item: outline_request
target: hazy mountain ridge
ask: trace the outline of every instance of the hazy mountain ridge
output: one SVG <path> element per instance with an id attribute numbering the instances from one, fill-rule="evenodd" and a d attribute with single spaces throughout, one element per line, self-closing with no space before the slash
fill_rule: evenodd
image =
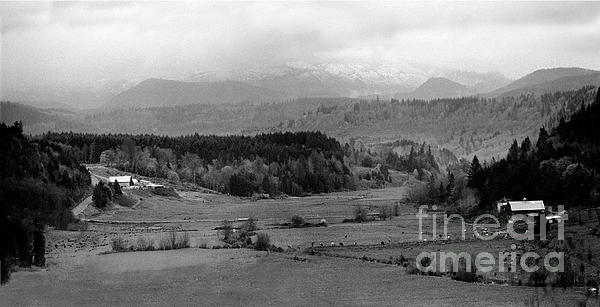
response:
<path id="1" fill-rule="evenodd" d="M 80 120 L 81 114 L 62 109 L 42 109 L 23 104 L 7 102 L 0 102 L 0 122 L 11 124 L 17 121 L 21 121 L 24 125 L 24 133 L 38 134 L 48 131 L 92 130 L 91 126 Z"/>
<path id="2" fill-rule="evenodd" d="M 487 93 L 507 85 L 513 81 L 505 76 L 498 72 L 479 72 L 457 71 L 450 71 L 441 75 L 448 79 L 465 86 L 475 93 Z"/>
<path id="3" fill-rule="evenodd" d="M 5 100 L 21 102 L 38 107 L 95 109 L 101 105 L 120 108 L 137 107 L 151 107 L 196 104 L 233 104 L 243 102 L 258 104 L 307 97 L 359 97 L 389 99 L 390 97 L 428 99 L 481 95 L 489 97 L 512 96 L 527 93 L 541 94 L 558 90 L 571 90 L 587 85 L 600 85 L 599 71 L 580 68 L 554 68 L 535 71 L 513 82 L 498 72 L 473 72 L 416 67 L 405 63 L 373 65 L 328 63 L 324 64 L 288 63 L 283 65 L 261 69 L 194 73 L 181 78 L 161 79 L 147 79 L 141 82 L 122 80 L 106 83 L 94 89 L 78 91 L 63 89 L 53 91 L 40 89 L 29 92 L 5 92 Z M 432 83 L 444 79 L 452 81 Z"/>
<path id="4" fill-rule="evenodd" d="M 421 99 L 428 100 L 438 98 L 452 98 L 470 96 L 475 95 L 476 93 L 463 85 L 445 78 L 438 77 L 429 79 L 412 92 L 404 93 L 397 93 L 394 98 L 403 99 Z"/>
<path id="5" fill-rule="evenodd" d="M 182 79 L 186 81 L 194 81 L 211 82 L 229 80 L 244 82 L 257 86 L 280 91 L 290 98 L 326 96 L 327 97 L 359 97 L 363 96 L 372 97 L 376 95 L 383 97 L 390 97 L 399 92 L 408 92 L 417 88 L 429 79 L 436 77 L 443 77 L 465 85 L 474 93 L 481 93 L 496 89 L 507 84 L 512 81 L 497 72 L 489 72 L 485 73 L 431 69 L 415 67 L 405 63 L 373 65 L 328 63 L 322 64 L 288 63 L 284 65 L 258 70 L 240 70 L 221 73 L 213 72 L 204 72 L 193 74 Z M 444 96 L 436 96 L 433 98 L 441 98 Z"/>
<path id="6" fill-rule="evenodd" d="M 537 70 L 503 87 L 489 93 L 488 96 L 494 97 L 501 96 L 510 96 L 518 94 L 530 92 L 536 94 L 541 94 L 554 91 L 561 91 L 578 88 L 583 86 L 590 85 L 595 86 L 600 85 L 600 71 L 573 67 L 558 67 L 560 68 L 543 69 Z"/>
<path id="7" fill-rule="evenodd" d="M 106 104 L 106 107 L 114 108 L 171 106 L 195 104 L 232 104 L 244 102 L 255 103 L 277 101 L 286 98 L 281 93 L 267 89 L 250 85 L 246 83 L 235 81 L 203 82 L 185 82 L 161 79 L 148 79 L 114 97 Z"/>

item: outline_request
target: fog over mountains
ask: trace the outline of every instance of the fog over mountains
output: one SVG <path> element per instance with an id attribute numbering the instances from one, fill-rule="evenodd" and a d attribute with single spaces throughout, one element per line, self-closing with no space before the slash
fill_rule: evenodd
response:
<path id="1" fill-rule="evenodd" d="M 222 72 L 200 72 L 187 75 L 177 80 L 150 79 L 141 82 L 136 86 L 113 97 L 106 105 L 111 108 L 153 106 L 170 106 L 190 104 L 262 103 L 301 98 L 322 97 L 359 97 L 372 96 L 414 98 L 425 99 L 474 95 L 506 85 L 511 81 L 499 73 L 487 73 L 452 71 L 420 68 L 406 64 L 371 65 L 321 64 L 314 65 L 294 62 L 258 70 L 241 70 Z M 450 79 L 443 79 L 438 76 L 446 76 Z"/>
<path id="2" fill-rule="evenodd" d="M 544 69 L 533 72 L 513 82 L 498 73 L 483 73 L 454 71 L 420 70 L 410 66 L 404 70 L 399 66 L 334 65 L 330 64 L 314 65 L 292 63 L 263 70 L 241 71 L 232 71 L 224 73 L 206 72 L 193 74 L 178 80 L 149 79 L 113 97 L 105 106 L 112 108 L 173 106 L 193 104 L 231 104 L 240 103 L 257 104 L 275 102 L 300 98 L 325 97 L 375 98 L 420 99 L 452 98 L 481 95 L 491 97 L 513 95 L 530 92 L 538 94 L 560 90 L 571 90 L 582 86 L 600 84 L 600 72 L 581 68 L 564 68 Z"/>
<path id="3" fill-rule="evenodd" d="M 444 77 L 461 84 L 469 88 L 468 93 L 484 93 L 508 84 L 511 80 L 496 72 L 483 73 L 438 69 L 402 63 L 374 65 L 352 64 L 339 64 L 329 63 L 312 65 L 298 62 L 293 62 L 283 65 L 260 70 L 232 71 L 223 73 L 205 72 L 190 75 L 182 81 L 216 81 L 231 80 L 244 82 L 257 86 L 279 91 L 292 98 L 305 97 L 357 97 L 373 95 L 390 96 L 414 90 L 431 78 Z"/>
<path id="4" fill-rule="evenodd" d="M 55 91 L 43 90 L 7 93 L 2 99 L 43 108 L 80 109 L 148 107 L 166 107 L 199 104 L 259 104 L 286 101 L 301 98 L 328 97 L 341 97 L 375 99 L 422 99 L 451 98 L 471 96 L 497 97 L 518 95 L 522 93 L 540 94 L 560 90 L 571 90 L 587 85 L 600 85 L 600 71 L 581 68 L 557 68 L 537 70 L 513 81 L 496 72 L 487 73 L 437 69 L 406 64 L 367 65 L 359 64 L 311 64 L 292 62 L 284 65 L 252 70 L 239 70 L 220 72 L 213 71 L 188 74 L 173 78 L 151 78 L 137 81 L 121 80 L 107 83 L 92 90 L 76 90 L 59 89 Z"/>

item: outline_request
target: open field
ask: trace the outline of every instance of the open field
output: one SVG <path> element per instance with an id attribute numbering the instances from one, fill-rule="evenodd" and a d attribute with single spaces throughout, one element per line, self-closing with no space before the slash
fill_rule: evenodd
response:
<path id="1" fill-rule="evenodd" d="M 507 306 L 523 305 L 530 298 L 541 298 L 544 305 L 555 303 L 562 306 L 574 303 L 583 298 L 579 293 L 554 289 L 549 295 L 535 288 L 463 283 L 443 278 L 406 275 L 402 267 L 371 263 L 363 263 L 357 260 L 310 257 L 304 262 L 295 261 L 288 255 L 244 250 L 215 250 L 185 249 L 174 251 L 143 252 L 102 255 L 88 258 L 68 272 L 57 272 L 51 269 L 38 272 L 25 272 L 16 274 L 10 284 L 0 290 L 0 299 L 6 306 L 23 305 L 81 306 L 92 305 L 241 305 L 250 306 L 283 305 L 323 306 L 327 305 L 348 306 L 372 305 L 383 306 L 422 306 L 441 305 L 480 306 L 484 305 Z"/>
<path id="2" fill-rule="evenodd" d="M 124 190 L 126 194 L 140 200 L 134 207 L 112 206 L 104 211 L 98 211 L 91 206 L 83 213 L 89 221 L 85 230 L 75 231 L 48 230 L 47 235 L 47 267 L 41 270 L 16 272 L 7 286 L 0 288 L 1 305 L 139 305 L 304 305 L 404 305 L 419 306 L 442 305 L 479 306 L 484 305 L 507 306 L 523 305 L 529 300 L 538 300 L 542 305 L 576 305 L 586 297 L 581 289 L 553 290 L 546 292 L 538 288 L 491 284 L 458 282 L 446 277 L 430 277 L 407 274 L 405 267 L 383 263 L 391 257 L 403 256 L 413 261 L 420 251 L 486 251 L 494 253 L 510 248 L 512 240 L 474 241 L 457 240 L 462 233 L 461 223 L 453 219 L 448 228 L 453 240 L 432 240 L 432 220 L 424 221 L 422 230 L 428 242 L 419 242 L 419 226 L 415 206 L 404 201 L 408 192 L 408 187 L 393 187 L 388 189 L 343 192 L 299 198 L 252 200 L 192 189 L 177 190 L 180 197 L 168 197 L 156 195 L 146 190 Z M 286 249 L 285 253 L 269 253 L 243 249 L 210 249 L 223 245 L 219 231 L 215 230 L 223 221 L 246 217 L 257 219 L 258 232 L 268 233 L 272 244 Z M 189 235 L 191 248 L 167 251 L 111 253 L 111 240 L 122 237 L 128 245 L 134 245 L 142 237 L 156 245 L 173 230 Z M 395 206 L 399 207 L 399 215 L 387 220 L 358 223 L 342 221 L 353 217 L 355 207 L 361 206 L 372 212 L 379 212 L 379 206 Z M 287 228 L 280 225 L 289 221 L 292 215 L 302 215 L 308 222 L 317 223 L 324 218 L 328 227 Z M 376 263 L 360 260 L 363 256 L 382 260 Z M 467 224 L 466 238 L 472 238 L 471 226 Z M 314 244 L 317 254 L 311 256 L 308 250 Z M 595 299 L 587 302 L 591 305 L 599 303 Z M 438 220 L 437 225 L 440 232 L 442 221 Z M 493 276 L 497 280 L 509 277 Z M 196 248 L 202 245 L 209 249 Z"/>

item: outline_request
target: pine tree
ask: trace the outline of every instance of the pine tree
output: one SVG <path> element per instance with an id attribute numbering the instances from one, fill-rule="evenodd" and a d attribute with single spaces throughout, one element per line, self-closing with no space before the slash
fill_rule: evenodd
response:
<path id="1" fill-rule="evenodd" d="M 411 150 L 408 157 L 407 165 L 407 169 L 409 170 L 413 170 L 416 168 L 415 165 L 415 152 L 414 147 L 411 146 Z"/>
<path id="2" fill-rule="evenodd" d="M 116 179 L 112 185 L 113 191 L 114 191 L 114 195 L 122 195 L 122 191 L 120 185 L 117 181 Z"/>
<path id="3" fill-rule="evenodd" d="M 520 158 L 521 160 L 525 160 L 526 159 L 528 154 L 531 149 L 531 142 L 528 136 L 522 141 L 520 150 L 521 148 Z"/>
<path id="4" fill-rule="evenodd" d="M 95 203 L 96 207 L 103 208 L 107 206 L 109 201 L 112 199 L 111 190 L 108 186 L 104 186 L 106 185 L 101 181 L 95 186 L 92 197 L 93 202 Z"/>
<path id="5" fill-rule="evenodd" d="M 453 173 L 449 173 L 448 178 L 448 184 L 446 187 L 446 194 L 447 194 L 449 199 L 452 200 L 453 200 L 454 191 L 455 189 L 455 177 Z"/>
<path id="6" fill-rule="evenodd" d="M 510 162 L 518 161 L 520 153 L 520 149 L 516 139 L 515 139 L 512 144 L 508 151 L 507 160 Z"/>
<path id="7" fill-rule="evenodd" d="M 538 139 L 536 145 L 537 150 L 540 151 L 540 149 L 544 147 L 548 141 L 549 135 L 547 131 L 544 127 L 541 127 L 538 135 Z"/>
<path id="8" fill-rule="evenodd" d="M 33 249 L 34 265 L 41 267 L 45 266 L 46 261 L 45 256 L 45 246 L 46 242 L 44 232 L 44 227 L 42 224 L 36 223 L 35 228 L 33 235 Z"/>
<path id="9" fill-rule="evenodd" d="M 468 182 L 468 186 L 474 188 L 479 189 L 482 185 L 481 178 L 482 168 L 477 156 L 474 156 L 469 170 L 467 173 Z"/>
<path id="10" fill-rule="evenodd" d="M 440 202 L 444 202 L 445 201 L 447 197 L 446 190 L 443 184 L 440 180 L 439 187 L 438 191 L 439 190 L 438 194 L 439 196 L 439 200 Z"/>

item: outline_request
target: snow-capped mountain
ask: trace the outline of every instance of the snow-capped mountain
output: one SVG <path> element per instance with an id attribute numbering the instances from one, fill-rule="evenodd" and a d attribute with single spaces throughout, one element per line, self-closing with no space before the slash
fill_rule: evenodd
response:
<path id="1" fill-rule="evenodd" d="M 456 82 L 463 84 L 478 93 L 495 89 L 507 84 L 511 81 L 498 73 L 486 73 L 451 71 L 445 71 L 403 63 L 381 64 L 377 65 L 332 63 L 312 64 L 300 62 L 289 62 L 284 65 L 254 70 L 236 70 L 224 72 L 203 72 L 191 74 L 181 79 L 181 81 L 196 82 L 238 81 L 280 92 L 291 98 L 325 96 L 343 96 L 356 97 L 376 94 L 384 96 L 390 96 L 399 92 L 408 92 L 415 89 L 432 77 L 444 77 Z"/>

